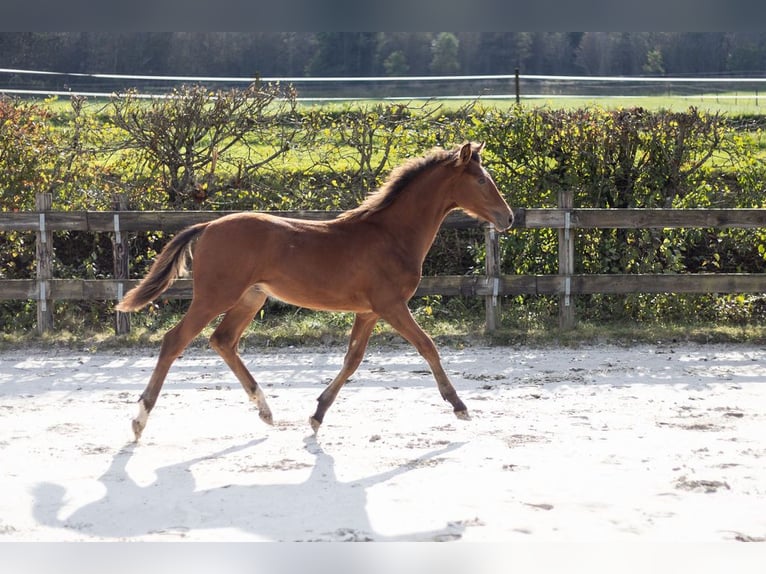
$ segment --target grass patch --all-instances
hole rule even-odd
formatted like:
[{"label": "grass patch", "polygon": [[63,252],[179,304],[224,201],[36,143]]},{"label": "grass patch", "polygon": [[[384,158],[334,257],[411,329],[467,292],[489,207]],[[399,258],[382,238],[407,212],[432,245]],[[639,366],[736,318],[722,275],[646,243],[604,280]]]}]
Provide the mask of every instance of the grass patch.
[{"label": "grass patch", "polygon": [[493,344],[502,345],[553,346],[570,346],[611,344],[622,346],[645,344],[657,345],[687,343],[713,344],[717,343],[762,344],[766,343],[766,325],[726,325],[710,323],[690,323],[661,324],[628,322],[600,323],[580,322],[574,329],[564,330],[554,327],[546,328],[536,327],[525,329],[502,327],[487,337]]},{"label": "grass patch", "polygon": [[[610,344],[628,347],[641,344],[668,345],[687,343],[713,344],[720,343],[766,345],[766,325],[756,324],[733,325],[708,322],[674,323],[640,323],[631,321],[602,323],[581,321],[573,330],[561,330],[552,319],[509,326],[508,321],[493,333],[485,333],[483,315],[465,314],[458,317],[419,317],[418,321],[439,347],[457,349],[484,346],[572,347]],[[240,345],[241,352],[255,352],[263,348],[321,347],[340,354],[345,353],[354,314],[309,312],[303,309],[290,313],[256,319],[243,335]],[[27,332],[0,332],[0,350],[47,349],[76,350],[82,352],[144,350],[156,357],[164,334],[180,317],[175,317],[149,327],[136,325],[129,334],[116,336],[110,328],[99,331],[89,330],[77,331],[61,330],[42,336]],[[384,321],[379,321],[370,340],[370,348],[410,348],[409,344]],[[216,326],[213,322],[189,345],[190,349],[208,348],[208,339]]]},{"label": "grass patch", "polygon": [[[635,96],[601,96],[597,95],[577,97],[550,95],[531,97],[521,94],[520,102],[523,107],[571,110],[594,107],[609,109],[642,107],[651,111],[667,110],[682,113],[692,106],[709,113],[719,112],[734,116],[745,115],[761,115],[766,113],[766,97],[756,98],[755,92],[728,92],[726,93],[706,93],[679,95]],[[517,106],[515,97],[503,98],[482,98],[476,99],[416,99],[406,100],[408,105],[417,108],[431,109],[438,106],[442,111],[455,111],[478,101],[482,107],[490,109],[506,110]],[[357,99],[328,102],[299,103],[298,110],[321,109],[325,111],[348,109],[391,102],[392,100]]]},{"label": "grass patch", "polygon": [[692,106],[709,113],[719,112],[734,116],[745,115],[760,115],[766,113],[766,102],[764,98],[756,99],[754,93],[705,94],[669,96],[620,96],[560,97],[553,96],[530,99],[522,99],[522,104],[531,107],[544,107],[555,109],[573,110],[596,106],[609,109],[642,107],[652,111],[667,110],[677,112],[685,112]]}]

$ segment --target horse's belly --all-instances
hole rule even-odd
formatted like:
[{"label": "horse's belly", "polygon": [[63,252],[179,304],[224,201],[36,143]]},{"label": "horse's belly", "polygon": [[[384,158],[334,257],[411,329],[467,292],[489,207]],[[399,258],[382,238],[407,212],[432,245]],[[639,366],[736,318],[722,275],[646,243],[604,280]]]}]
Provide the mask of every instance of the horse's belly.
[{"label": "horse's belly", "polygon": [[308,285],[292,288],[288,285],[276,285],[265,283],[259,283],[258,287],[268,295],[285,303],[309,309],[328,311],[345,311],[358,313],[371,311],[369,302],[358,294],[342,293],[336,290]]}]

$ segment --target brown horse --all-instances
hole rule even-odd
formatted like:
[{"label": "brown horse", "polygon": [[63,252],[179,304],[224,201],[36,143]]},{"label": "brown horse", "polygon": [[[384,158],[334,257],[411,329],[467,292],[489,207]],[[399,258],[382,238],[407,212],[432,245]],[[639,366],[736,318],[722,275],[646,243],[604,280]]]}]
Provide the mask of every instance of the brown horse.
[{"label": "brown horse", "polygon": [[406,304],[420,283],[423,262],[441,224],[449,211],[459,208],[494,225],[501,232],[511,227],[514,215],[481,162],[480,153],[484,144],[466,143],[452,150],[436,149],[395,169],[386,183],[359,206],[330,221],[311,221],[283,218],[261,213],[238,213],[186,228],[177,234],[156,259],[146,277],[116,306],[119,311],[131,311],[141,308],[162,293],[184,272],[191,242],[197,238],[193,260],[193,298],[186,315],[164,337],[156,366],[139,400],[139,414],[131,423],[137,441],[140,437],[172,363],[207,324],[220,315],[225,314],[209,341],[236,375],[265,422],[272,425],[272,415],[263,392],[237,354],[241,334],[270,296],[291,304],[312,309],[346,311],[356,313],[342,369],[317,399],[319,405],[309,421],[315,433],[345,381],[354,373],[362,359],[374,326],[381,317],[417,348],[431,368],[442,397],[452,405],[457,418],[468,419],[467,410],[444,371],[434,343],[413,318]]}]

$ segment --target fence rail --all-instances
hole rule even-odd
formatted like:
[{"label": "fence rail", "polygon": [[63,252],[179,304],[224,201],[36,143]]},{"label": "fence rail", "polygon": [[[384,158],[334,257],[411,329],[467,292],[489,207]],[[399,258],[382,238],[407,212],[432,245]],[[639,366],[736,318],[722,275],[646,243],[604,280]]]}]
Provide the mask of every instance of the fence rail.
[{"label": "fence rail", "polygon": [[[484,75],[341,77],[261,77],[261,82],[287,84],[297,87],[299,100],[312,101],[375,99],[506,99],[575,98],[630,97],[675,93],[682,98],[704,98],[754,100],[757,106],[766,80],[763,76],[741,77],[665,76],[585,76],[523,74],[516,70],[514,74]],[[172,87],[184,84],[206,85],[213,89],[241,87],[253,83],[254,77],[126,75],[122,74],[75,73],[11,68],[0,68],[0,77],[3,81],[0,93],[37,97],[82,95],[87,97],[108,98],[131,89],[137,89],[139,98],[166,97]],[[736,92],[727,97],[720,92]]]},{"label": "fence rail", "polygon": [[[443,226],[450,228],[484,228],[487,258],[484,276],[424,276],[415,295],[456,295],[484,297],[486,306],[486,327],[490,332],[499,326],[500,296],[525,294],[559,295],[560,326],[570,329],[575,323],[573,297],[586,294],[669,293],[731,293],[766,292],[766,273],[644,274],[573,274],[574,230],[589,228],[766,228],[766,209],[584,209],[571,207],[571,196],[562,193],[557,209],[515,209],[515,228],[549,228],[559,230],[559,273],[555,275],[510,275],[502,273],[498,245],[499,238],[492,229],[460,213],[450,214]],[[128,274],[127,233],[153,231],[174,232],[194,223],[212,220],[232,212],[220,211],[128,211],[116,200],[114,211],[92,212],[78,211],[66,212],[52,211],[49,194],[39,194],[36,212],[0,213],[0,232],[17,231],[36,233],[36,278],[0,280],[0,300],[37,300],[38,332],[53,330],[53,303],[57,300],[120,300],[125,292],[138,283],[138,278],[131,279]],[[114,250],[114,278],[99,280],[57,279],[52,276],[52,232],[68,230],[111,233]],[[191,279],[180,279],[164,294],[164,298],[191,298]],[[339,212],[317,211],[268,212],[298,218],[320,220],[334,218]],[[119,334],[130,329],[127,314],[115,313],[115,329]]]},{"label": "fence rail", "polygon": [[[591,208],[515,208],[514,212],[515,218],[514,228],[545,228],[564,229],[568,225],[570,229],[623,228],[633,229],[650,228],[753,228],[766,227],[766,209],[687,209],[615,208],[611,209]],[[0,212],[0,232],[15,231],[40,231],[41,227],[48,231],[83,231],[100,232],[129,231],[177,231],[189,225],[212,220],[238,211],[37,211],[33,212]],[[336,218],[340,211],[324,211],[305,210],[301,211],[267,211],[271,214],[302,219],[325,220]],[[456,212],[449,215],[443,226],[455,228],[480,228],[482,224],[462,213]]]}]

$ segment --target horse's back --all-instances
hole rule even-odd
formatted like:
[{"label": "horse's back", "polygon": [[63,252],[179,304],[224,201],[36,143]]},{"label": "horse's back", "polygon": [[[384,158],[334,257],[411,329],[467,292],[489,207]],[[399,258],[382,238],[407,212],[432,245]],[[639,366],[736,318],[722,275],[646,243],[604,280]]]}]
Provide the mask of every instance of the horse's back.
[{"label": "horse's back", "polygon": [[385,280],[385,274],[376,271],[384,257],[370,255],[370,233],[339,221],[332,222],[295,219],[260,213],[240,213],[224,216],[210,224],[196,246],[193,264],[195,280],[195,296],[206,296],[223,291],[231,298],[254,284],[273,297],[298,306],[329,310],[368,311],[370,307],[370,289]]}]

